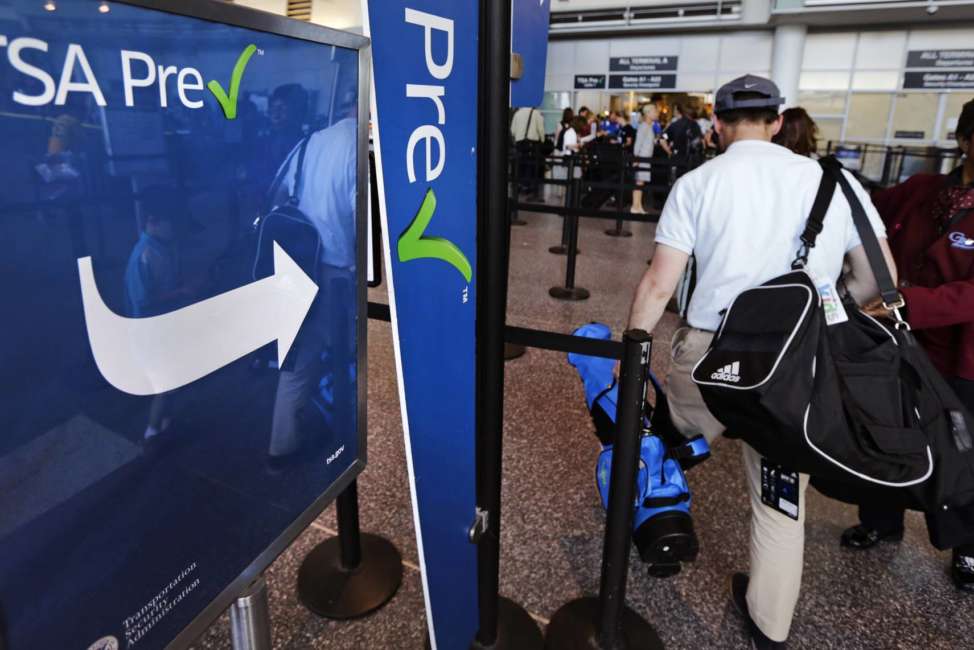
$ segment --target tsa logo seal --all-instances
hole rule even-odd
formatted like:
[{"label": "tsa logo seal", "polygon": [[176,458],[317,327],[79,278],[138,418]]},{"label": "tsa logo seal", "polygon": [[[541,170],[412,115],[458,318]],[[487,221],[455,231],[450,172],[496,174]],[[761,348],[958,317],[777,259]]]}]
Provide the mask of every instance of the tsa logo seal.
[{"label": "tsa logo seal", "polygon": [[119,650],[119,643],[117,638],[113,636],[105,636],[89,646],[87,650]]},{"label": "tsa logo seal", "polygon": [[948,239],[951,241],[951,246],[963,250],[974,251],[974,239],[970,238],[963,232],[951,232]]}]

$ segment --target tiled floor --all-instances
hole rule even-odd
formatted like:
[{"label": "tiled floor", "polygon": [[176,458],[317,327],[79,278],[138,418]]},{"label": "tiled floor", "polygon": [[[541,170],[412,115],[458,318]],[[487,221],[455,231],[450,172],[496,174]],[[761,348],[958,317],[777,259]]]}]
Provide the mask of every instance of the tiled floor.
[{"label": "tiled floor", "polygon": [[[506,366],[505,460],[501,587],[504,594],[521,603],[543,624],[567,600],[597,590],[604,518],[592,480],[597,450],[577,377],[562,354],[532,349]],[[842,529],[855,520],[854,509],[828,500],[809,491],[803,590],[792,630],[791,648],[971,648],[974,635],[974,597],[955,592],[945,572],[949,556],[930,547],[921,517],[910,514],[905,542],[862,553],[841,549],[836,541]],[[425,636],[423,601],[413,532],[389,324],[369,323],[369,466],[360,479],[362,528],[393,539],[405,557],[404,586],[388,606],[365,620],[348,623],[326,622],[309,613],[295,600],[296,567],[314,544],[334,533],[334,511],[330,508],[268,570],[275,649],[423,649]],[[726,597],[729,573],[747,568],[748,509],[736,441],[720,441],[712,459],[691,472],[695,521],[702,548],[698,562],[666,581],[649,577],[633,553],[628,592],[629,604],[655,626],[668,648],[745,648],[746,639]],[[633,238],[617,239],[602,234],[611,223],[586,219],[582,225],[576,284],[592,291],[590,300],[572,304],[549,298],[548,289],[564,282],[565,259],[546,252],[560,238],[560,218],[527,214],[528,225],[513,229],[508,323],[563,332],[594,319],[608,323],[620,335],[631,295],[652,251],[652,225],[632,224]],[[653,369],[664,375],[675,318],[669,314],[656,333]],[[225,616],[198,642],[201,649],[230,647]],[[372,291],[371,300],[385,301],[384,288]]]}]

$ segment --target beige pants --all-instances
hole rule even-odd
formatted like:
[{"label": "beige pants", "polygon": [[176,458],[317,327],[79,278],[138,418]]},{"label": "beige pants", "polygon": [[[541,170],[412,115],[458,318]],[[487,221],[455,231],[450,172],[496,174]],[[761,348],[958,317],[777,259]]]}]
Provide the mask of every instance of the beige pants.
[{"label": "beige pants", "polygon": [[[787,639],[799,593],[803,566],[804,538],[805,495],[809,479],[808,475],[800,474],[799,497],[799,517],[797,521],[764,505],[761,499],[761,456],[747,444],[742,444],[743,460],[751,504],[750,575],[747,599],[750,616],[764,634],[774,641],[783,641]],[[725,427],[711,415],[704,403],[699,389],[690,377],[693,368],[706,351],[712,339],[712,333],[690,328],[682,328],[674,334],[672,345],[673,364],[667,380],[667,391],[672,418],[676,427],[686,435],[704,434],[709,444],[724,432]]]}]

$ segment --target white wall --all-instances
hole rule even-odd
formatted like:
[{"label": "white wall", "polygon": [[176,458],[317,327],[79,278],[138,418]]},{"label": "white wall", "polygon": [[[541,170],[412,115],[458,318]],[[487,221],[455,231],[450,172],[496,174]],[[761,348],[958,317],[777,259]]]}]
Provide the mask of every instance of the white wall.
[{"label": "white wall", "polygon": [[234,3],[251,8],[257,9],[281,15],[286,15],[287,0],[234,0]]},{"label": "white wall", "polygon": [[[311,22],[338,29],[362,32],[362,21],[360,0],[312,0]],[[237,4],[286,16],[287,0],[232,0]]]}]

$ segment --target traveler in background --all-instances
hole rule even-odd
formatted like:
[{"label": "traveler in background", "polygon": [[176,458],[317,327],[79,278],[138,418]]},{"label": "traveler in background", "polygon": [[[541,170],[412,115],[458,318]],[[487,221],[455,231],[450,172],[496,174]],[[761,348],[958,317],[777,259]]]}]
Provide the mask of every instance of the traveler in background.
[{"label": "traveler in background", "polygon": [[664,132],[660,141],[661,146],[671,158],[686,158],[699,149],[702,138],[700,127],[694,119],[692,111],[679,104],[675,104],[674,109],[676,117],[668,126]]},{"label": "traveler in background", "polygon": [[628,115],[620,112],[617,116],[617,119],[620,126],[620,141],[623,148],[631,153],[634,146],[637,133],[636,128],[631,125]]},{"label": "traveler in background", "polygon": [[583,130],[578,130],[579,139],[583,145],[593,140],[597,137],[597,118],[588,107],[584,106],[579,109],[578,115],[585,120],[586,126]]},{"label": "traveler in background", "polygon": [[[667,381],[670,412],[674,423],[684,435],[703,434],[710,442],[724,432],[724,426],[708,411],[698,387],[691,381],[691,370],[708,349],[723,312],[737,295],[790,270],[824,171],[817,163],[770,142],[781,126],[778,108],[784,101],[777,86],[769,80],[747,74],[720,87],[715,98],[715,126],[726,148],[724,154],[682,176],[674,185],[656,229],[656,248],[651,264],[637,288],[628,327],[654,331],[692,253],[697,261],[697,283],[687,313],[688,326],[675,332],[672,342],[673,365]],[[760,650],[785,647],[799,595],[803,566],[806,475],[800,475],[796,519],[762,503],[762,457],[746,443],[741,445],[751,512],[750,547],[750,576],[738,573],[731,578],[731,601],[746,620],[753,646]],[[862,305],[878,296],[878,288],[852,220],[851,209],[841,192],[834,194],[808,267],[818,275],[838,281],[845,258],[852,267],[845,284]],[[865,192],[857,183],[853,184],[888,257],[883,224]]]},{"label": "traveler in background", "polygon": [[521,107],[516,110],[511,120],[510,130],[518,157],[519,164],[518,168],[520,189],[528,195],[527,199],[540,200],[540,183],[543,164],[542,145],[545,139],[543,115],[538,110],[528,107]]},{"label": "traveler in background", "polygon": [[[647,104],[642,107],[642,118],[636,135],[633,154],[637,158],[653,158],[656,136],[654,127],[657,123],[658,109],[655,104]],[[636,183],[640,188],[651,180],[650,161],[637,161]],[[645,214],[643,203],[643,189],[634,189],[631,212],[639,214]]]},{"label": "traveler in background", "polygon": [[800,107],[786,109],[782,114],[782,129],[773,137],[773,142],[789,149],[796,154],[813,158],[817,156],[817,144],[818,128],[815,122],[808,114],[806,110]]},{"label": "traveler in background", "polygon": [[569,107],[564,109],[555,137],[555,151],[559,152],[563,150],[563,138],[565,131],[571,127],[575,117],[573,110]]},{"label": "traveler in background", "polygon": [[[965,156],[964,163],[948,174],[917,174],[898,186],[873,193],[876,205],[888,228],[893,255],[902,273],[901,286],[908,321],[931,360],[949,382],[968,409],[974,412],[974,99],[964,105],[956,129],[956,139]],[[841,543],[846,547],[860,550],[872,548],[882,541],[901,541],[904,528],[904,510],[871,504],[859,506],[860,523],[842,532]],[[958,589],[974,593],[974,544],[953,549],[950,577]]]}]

